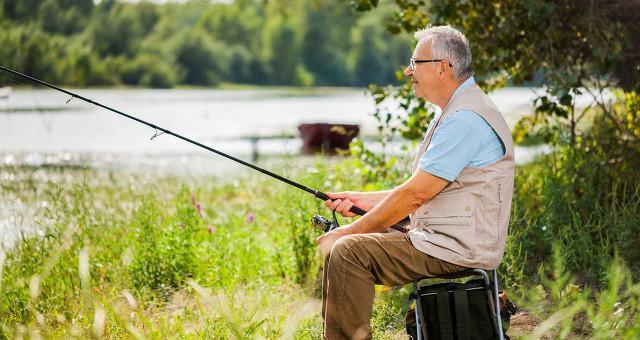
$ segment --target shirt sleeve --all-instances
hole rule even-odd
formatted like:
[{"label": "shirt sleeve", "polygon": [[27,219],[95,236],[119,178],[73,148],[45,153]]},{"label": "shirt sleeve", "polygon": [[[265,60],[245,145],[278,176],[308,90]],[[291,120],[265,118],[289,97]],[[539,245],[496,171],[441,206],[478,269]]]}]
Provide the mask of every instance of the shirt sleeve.
[{"label": "shirt sleeve", "polygon": [[440,177],[449,181],[453,181],[470,162],[477,153],[481,144],[481,135],[473,123],[463,118],[469,115],[478,115],[470,111],[458,111],[448,116],[435,131],[430,144],[428,148],[421,158],[419,163],[418,168],[431,174]]}]

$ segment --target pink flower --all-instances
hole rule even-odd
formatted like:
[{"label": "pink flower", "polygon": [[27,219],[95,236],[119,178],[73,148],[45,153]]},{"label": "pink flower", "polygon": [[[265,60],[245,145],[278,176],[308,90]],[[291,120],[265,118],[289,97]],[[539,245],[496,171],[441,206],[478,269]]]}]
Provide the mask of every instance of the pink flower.
[{"label": "pink flower", "polygon": [[198,214],[201,217],[199,218],[204,218],[204,212],[202,208],[202,206],[197,200],[195,194],[192,194],[191,199],[192,204],[196,207]]},{"label": "pink flower", "polygon": [[247,216],[246,220],[248,223],[252,223],[254,220],[254,216],[253,212],[250,212]]},{"label": "pink flower", "polygon": [[202,209],[202,207],[200,203],[197,203],[196,206],[198,213],[200,217],[200,218],[204,218],[204,213]]},{"label": "pink flower", "polygon": [[214,232],[215,230],[215,229],[210,223],[207,227],[207,230],[210,234]]}]

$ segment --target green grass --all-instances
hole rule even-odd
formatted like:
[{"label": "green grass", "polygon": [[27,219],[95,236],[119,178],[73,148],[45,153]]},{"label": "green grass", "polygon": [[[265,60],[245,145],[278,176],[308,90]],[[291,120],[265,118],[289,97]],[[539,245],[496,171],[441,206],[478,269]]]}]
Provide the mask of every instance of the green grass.
[{"label": "green grass", "polygon": [[[96,310],[105,315],[105,334],[116,337],[142,334],[146,337],[163,338],[166,334],[189,337],[255,337],[276,338],[297,332],[295,325],[307,322],[319,311],[316,281],[320,266],[314,243],[317,232],[310,227],[310,215],[321,212],[322,204],[308,194],[290,188],[264,176],[251,176],[225,181],[214,178],[152,178],[127,174],[72,168],[2,167],[1,171],[3,199],[7,202],[21,201],[23,206],[38,208],[12,212],[28,224],[37,221],[37,229],[46,231],[44,237],[26,236],[5,254],[1,284],[0,310],[3,333],[10,337],[23,333],[38,332],[47,337],[87,336],[93,334]],[[305,168],[295,170],[296,177],[306,185],[321,188],[328,176],[326,168]],[[89,270],[84,279],[79,270],[80,253],[87,254]],[[137,307],[133,308],[123,292],[129,292]],[[308,310],[307,314],[298,312],[300,308]],[[319,328],[316,321],[310,329]]]},{"label": "green grass", "polygon": [[[0,257],[0,338],[40,334],[44,338],[92,337],[127,338],[215,338],[318,339],[321,334],[319,276],[321,263],[313,242],[318,233],[311,228],[309,220],[314,213],[326,214],[320,201],[265,176],[250,174],[231,179],[148,176],[81,168],[0,167],[2,204],[11,207],[16,222],[44,231],[44,235],[28,234]],[[543,320],[531,336],[614,338],[634,338],[640,335],[638,271],[631,235],[637,231],[639,195],[628,195],[606,207],[594,207],[592,216],[573,215],[558,191],[544,176],[548,158],[519,169],[507,254],[500,269],[506,289],[517,302]],[[312,188],[342,190],[364,187],[363,181],[355,177],[348,163],[327,166],[319,163],[282,167],[279,172]],[[372,322],[375,339],[403,338],[408,287],[393,289],[378,288]],[[372,189],[383,184],[367,183]]]}]

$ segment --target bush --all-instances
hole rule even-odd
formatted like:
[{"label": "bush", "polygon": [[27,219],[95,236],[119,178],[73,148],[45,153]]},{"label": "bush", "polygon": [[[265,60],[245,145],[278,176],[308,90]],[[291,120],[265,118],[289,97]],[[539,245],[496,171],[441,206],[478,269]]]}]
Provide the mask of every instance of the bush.
[{"label": "bush", "polygon": [[512,226],[531,262],[537,264],[548,260],[552,243],[559,242],[563,249],[570,250],[563,254],[570,270],[578,273],[582,282],[594,284],[602,278],[617,249],[620,257],[630,264],[633,273],[637,276],[640,271],[640,252],[636,241],[640,232],[640,181],[636,175],[640,165],[640,134],[637,128],[640,114],[638,100],[635,94],[626,94],[606,116],[603,112],[595,113],[590,128],[577,136],[575,144],[559,146],[556,151],[523,168],[518,172]]},{"label": "bush", "polygon": [[56,81],[58,74],[56,71],[56,64],[42,61],[57,60],[57,55],[59,43],[62,39],[44,32],[36,24],[27,24],[27,25],[3,27],[0,36],[0,58],[2,65],[33,76],[49,81]]},{"label": "bush", "polygon": [[603,339],[607,338],[622,339],[635,339],[640,333],[640,307],[638,303],[640,296],[640,284],[633,283],[631,274],[624,262],[615,257],[605,268],[605,280],[600,291],[581,287],[574,276],[567,269],[563,258],[565,251],[572,251],[555,243],[550,265],[541,266],[538,275],[541,279],[540,283],[525,292],[524,297],[515,299],[517,305],[526,306],[527,310],[543,320],[534,331],[530,334],[530,338],[574,338],[572,337]]},{"label": "bush", "polygon": [[195,29],[193,30],[185,31],[174,38],[175,44],[174,50],[176,62],[182,70],[182,82],[195,85],[214,85],[224,79],[228,69],[229,57],[228,48],[224,43],[216,41],[207,33],[202,30]]},{"label": "bush", "polygon": [[138,56],[130,62],[122,61],[121,75],[123,83],[131,85],[137,85],[155,88],[171,88],[175,83],[175,74],[171,65],[156,56],[145,54],[143,54]]}]

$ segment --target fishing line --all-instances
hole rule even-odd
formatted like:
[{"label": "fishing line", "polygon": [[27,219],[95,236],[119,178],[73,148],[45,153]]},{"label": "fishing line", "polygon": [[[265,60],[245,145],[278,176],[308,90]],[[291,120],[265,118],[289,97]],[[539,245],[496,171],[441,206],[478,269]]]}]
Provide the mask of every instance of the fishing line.
[{"label": "fishing line", "polygon": [[[33,94],[30,99],[28,103],[32,111],[38,114],[39,119],[43,126],[47,134],[51,135],[52,129],[52,123],[53,119],[46,116],[49,113],[45,106],[40,103],[37,96]],[[11,77],[5,74],[4,78],[9,80],[9,81],[28,88],[32,86],[32,84],[26,83],[19,80],[14,77]],[[9,117],[13,113],[19,113],[25,109],[19,108],[15,110],[9,106],[9,100],[10,94],[7,99],[7,112]]]},{"label": "fishing line", "polygon": [[[321,199],[324,201],[331,199],[326,193],[308,187],[250,163],[237,158],[169,130],[105,105],[41,80],[0,65],[0,70],[13,74],[58,91],[65,93],[71,97],[69,100],[75,98],[105,109],[117,114],[153,128],[155,132],[151,139],[155,138],[162,134],[167,134],[229,159],[236,162],[302,190],[312,194],[317,198]],[[320,216],[315,215],[313,218],[314,226],[327,231],[334,229],[339,226],[334,211],[333,214],[333,221],[329,221]],[[354,206],[350,208],[350,212],[361,216],[367,213],[363,209]],[[397,224],[389,227],[399,231],[406,232],[405,228],[401,225],[406,219]]]}]

